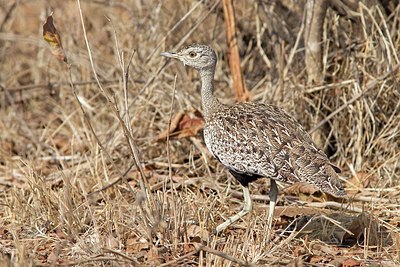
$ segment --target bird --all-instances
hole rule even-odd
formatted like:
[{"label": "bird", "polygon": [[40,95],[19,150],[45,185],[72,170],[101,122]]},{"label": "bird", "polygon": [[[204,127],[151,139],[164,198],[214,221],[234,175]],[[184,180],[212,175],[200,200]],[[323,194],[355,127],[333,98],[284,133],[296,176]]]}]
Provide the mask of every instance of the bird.
[{"label": "bird", "polygon": [[267,220],[267,240],[270,236],[278,192],[277,181],[292,184],[298,182],[310,184],[322,191],[337,197],[347,197],[339,178],[340,169],[331,163],[325,153],[315,145],[310,136],[297,120],[282,109],[274,105],[254,102],[240,102],[232,105],[222,104],[214,94],[214,80],[217,58],[215,51],[210,46],[202,44],[192,44],[182,49],[178,52],[161,52],[161,56],[179,60],[186,66],[192,67],[199,73],[201,82],[201,97],[203,113],[205,124],[203,133],[206,146],[213,156],[224,165],[237,181],[242,185],[244,202],[242,210],[216,227],[213,233],[219,233],[253,210],[249,189],[249,183],[261,178],[270,178],[270,199],[269,212]]}]

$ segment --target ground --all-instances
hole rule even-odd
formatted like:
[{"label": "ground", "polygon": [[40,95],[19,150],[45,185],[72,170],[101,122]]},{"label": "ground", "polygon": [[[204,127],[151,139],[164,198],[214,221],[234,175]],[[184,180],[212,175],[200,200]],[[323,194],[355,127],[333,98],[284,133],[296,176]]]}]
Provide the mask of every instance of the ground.
[{"label": "ground", "polygon": [[[268,179],[261,179],[251,184],[250,189],[254,203],[254,211],[219,235],[212,235],[212,229],[242,208],[241,186],[207,151],[202,136],[203,119],[199,91],[199,80],[195,71],[159,56],[162,51],[174,51],[187,44],[204,43],[214,46],[219,59],[216,75],[216,94],[225,103],[235,102],[228,59],[222,2],[184,0],[177,5],[175,1],[81,1],[79,10],[78,1],[34,1],[21,0],[0,3],[0,224],[0,266],[238,266],[398,266],[400,262],[400,131],[399,52],[399,7],[393,3],[384,5],[360,4],[359,19],[351,20],[329,8],[324,25],[323,80],[320,84],[308,84],[304,61],[302,1],[235,1],[235,5],[241,66],[252,101],[275,104],[289,112],[309,131],[317,144],[342,171],[340,175],[349,199],[340,199],[322,194],[314,188],[303,184],[281,184],[271,241],[266,241],[266,225],[269,185]],[[68,64],[56,58],[43,38],[43,25],[51,12],[64,49]]]}]

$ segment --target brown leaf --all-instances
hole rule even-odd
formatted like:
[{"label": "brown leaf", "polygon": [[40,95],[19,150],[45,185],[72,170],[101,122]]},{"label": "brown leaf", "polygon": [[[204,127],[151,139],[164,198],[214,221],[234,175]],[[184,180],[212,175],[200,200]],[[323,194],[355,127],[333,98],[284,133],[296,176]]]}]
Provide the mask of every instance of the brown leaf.
[{"label": "brown leaf", "polygon": [[323,264],[329,261],[329,257],[328,259],[327,256],[323,255],[314,255],[310,258],[309,263],[310,263],[314,265],[321,264]]},{"label": "brown leaf", "polygon": [[171,123],[169,129],[168,128],[159,134],[155,139],[156,142],[161,141],[166,139],[168,135],[169,134],[173,133],[177,128],[181,119],[184,115],[184,113],[185,112],[181,111],[177,113],[171,121]]},{"label": "brown leaf", "polygon": [[56,238],[63,239],[68,239],[68,235],[64,232],[58,229],[57,228],[55,235],[58,237]]},{"label": "brown leaf", "polygon": [[0,228],[0,238],[1,240],[12,239],[12,235],[7,228],[8,227],[3,226],[1,227]]},{"label": "brown leaf", "polygon": [[126,252],[127,254],[131,254],[136,253],[143,250],[148,250],[150,246],[148,241],[146,239],[142,238],[138,239],[137,237],[135,237],[127,239],[126,244]]},{"label": "brown leaf", "polygon": [[188,237],[192,239],[193,242],[201,243],[202,241],[206,241],[209,239],[209,235],[207,231],[201,228],[200,226],[191,224],[187,228],[187,233]]},{"label": "brown leaf", "polygon": [[302,246],[296,246],[293,252],[293,254],[295,257],[299,257],[306,254],[307,252],[306,248]]},{"label": "brown leaf", "polygon": [[171,121],[170,128],[163,131],[155,138],[155,142],[164,140],[167,138],[168,134],[172,137],[182,138],[186,137],[195,136],[204,126],[204,120],[200,113],[201,112],[196,111],[192,113],[186,114],[182,111],[178,112]]},{"label": "brown leaf", "polygon": [[180,138],[195,136],[204,126],[204,119],[198,117],[192,118],[185,114],[179,123],[178,130],[179,128],[179,133],[177,137]]},{"label": "brown leaf", "polygon": [[361,266],[361,262],[360,262],[354,259],[350,258],[345,260],[344,260],[342,264],[343,267],[348,267]]},{"label": "brown leaf", "polygon": [[48,16],[44,25],[43,26],[43,37],[46,42],[50,45],[52,54],[58,59],[63,61],[67,63],[67,58],[66,56],[62,45],[61,38],[55,27],[53,23],[53,18],[51,14],[50,16]]},{"label": "brown leaf", "polygon": [[14,146],[14,142],[12,140],[8,140],[7,139],[3,140],[0,140],[0,146],[1,150],[6,152],[11,155],[12,152],[13,154]]},{"label": "brown leaf", "polygon": [[53,137],[53,142],[58,151],[63,154],[68,154],[69,151],[71,147],[70,137],[66,136],[68,135],[63,135],[58,133]]},{"label": "brown leaf", "polygon": [[341,198],[337,198],[327,193],[324,193],[314,186],[310,184],[304,183],[293,183],[295,184],[291,185],[284,189],[284,192],[288,195],[294,195],[298,196],[301,201],[312,202],[312,201],[316,202],[335,201],[339,201],[337,200]]},{"label": "brown leaf", "polygon": [[327,257],[328,256],[336,256],[338,253],[334,246],[327,245],[326,243],[319,241],[312,241],[310,245],[309,243],[309,249],[312,253],[314,255]]},{"label": "brown leaf", "polygon": [[309,196],[312,196],[319,191],[317,188],[312,185],[304,183],[296,183],[284,189],[285,193],[289,195],[297,195],[299,196],[301,200],[308,201]]},{"label": "brown leaf", "polygon": [[193,244],[189,244],[185,243],[183,245],[183,252],[186,254],[190,253],[196,250],[196,248]]}]

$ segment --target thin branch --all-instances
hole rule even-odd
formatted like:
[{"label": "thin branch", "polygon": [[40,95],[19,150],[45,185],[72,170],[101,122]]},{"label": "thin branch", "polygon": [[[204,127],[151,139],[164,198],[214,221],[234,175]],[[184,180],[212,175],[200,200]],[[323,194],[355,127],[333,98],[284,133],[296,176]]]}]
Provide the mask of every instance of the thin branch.
[{"label": "thin branch", "polygon": [[141,190],[145,197],[145,199],[148,199],[147,192],[145,184],[146,183],[146,179],[143,168],[140,163],[139,151],[134,139],[120,115],[118,108],[113,102],[109,95],[105,91],[97,75],[92,55],[91,50],[87,36],[86,31],[82,10],[80,3],[80,0],[77,0],[81,22],[82,28],[84,33],[84,37],[91,65],[95,79],[100,90],[102,94],[106,99],[109,106],[115,115],[118,119],[125,135],[127,139],[131,153],[137,168],[140,172],[140,178],[139,182]]},{"label": "thin branch", "polygon": [[[44,88],[52,89],[61,87],[63,85],[69,85],[72,83],[69,81],[64,81],[60,82],[51,83],[32,84],[14,87],[4,88],[0,87],[0,92],[4,92],[21,91],[37,89]],[[73,82],[74,87],[75,86],[83,86],[91,84],[95,84],[98,82],[94,80],[89,80],[91,81],[77,81]],[[105,80],[99,81],[103,84],[106,84],[119,83],[121,79],[115,79],[113,80]],[[134,82],[139,83],[144,83],[144,81],[142,80],[134,80]]]},{"label": "thin branch", "polygon": [[305,6],[306,11],[305,30],[304,34],[305,44],[305,61],[308,78],[308,83],[314,82],[319,83],[323,80],[322,73],[322,42],[321,44],[323,30],[323,26],[327,10],[328,5],[327,0],[307,0],[306,7]]},{"label": "thin branch", "polygon": [[5,13],[3,20],[0,23],[0,32],[4,31],[3,30],[3,28],[5,24],[11,17],[14,11],[17,6],[18,1],[14,1],[9,7]]},{"label": "thin branch", "polygon": [[321,121],[308,132],[310,134],[317,130],[319,128],[343,110],[348,106],[356,101],[362,97],[372,89],[380,82],[385,80],[385,79],[393,74],[399,69],[400,65],[400,64],[398,64],[394,66],[392,70],[383,75],[379,77],[375,80],[371,82],[367,85],[365,90],[361,92],[345,103],[329,115],[323,120]]},{"label": "thin branch", "polygon": [[245,84],[241,68],[239,51],[237,38],[236,25],[236,21],[234,9],[233,4],[233,0],[223,0],[223,7],[225,20],[226,32],[226,36],[228,48],[228,54],[230,70],[232,75],[235,96],[236,100],[240,101],[244,101],[250,99],[250,94],[247,90]]},{"label": "thin branch", "polygon": [[133,266],[140,266],[140,263],[136,261],[137,260],[125,254],[118,251],[107,248],[103,248],[106,252],[114,254],[123,258],[131,262],[132,265],[133,263]]}]

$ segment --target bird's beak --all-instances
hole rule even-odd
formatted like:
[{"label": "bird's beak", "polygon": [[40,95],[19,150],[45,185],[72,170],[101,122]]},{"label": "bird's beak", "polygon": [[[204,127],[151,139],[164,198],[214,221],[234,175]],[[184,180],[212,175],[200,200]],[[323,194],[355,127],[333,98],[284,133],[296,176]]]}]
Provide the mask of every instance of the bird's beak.
[{"label": "bird's beak", "polygon": [[178,59],[179,57],[177,53],[173,52],[163,52],[159,55],[166,57]]}]

